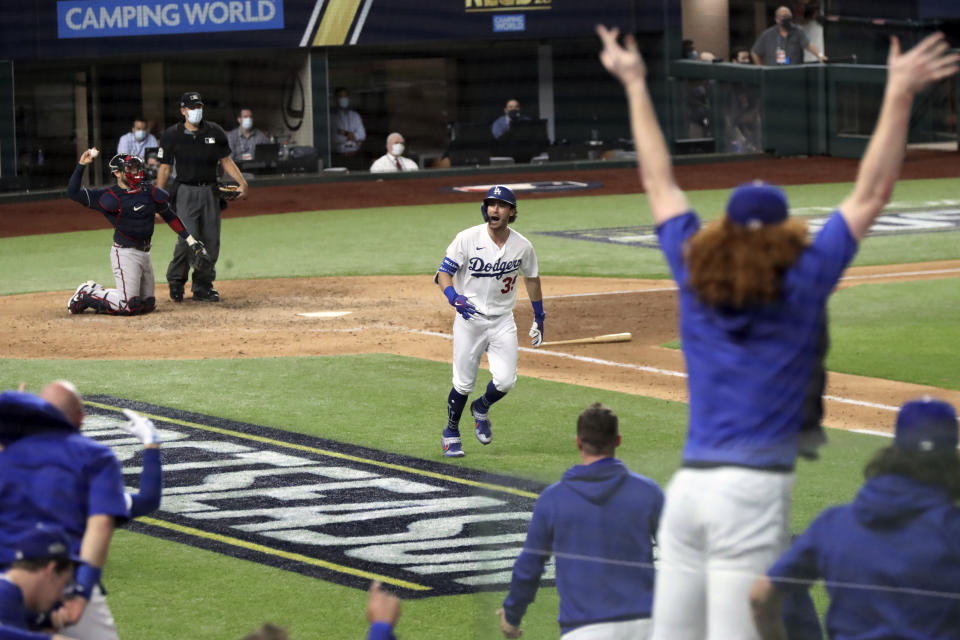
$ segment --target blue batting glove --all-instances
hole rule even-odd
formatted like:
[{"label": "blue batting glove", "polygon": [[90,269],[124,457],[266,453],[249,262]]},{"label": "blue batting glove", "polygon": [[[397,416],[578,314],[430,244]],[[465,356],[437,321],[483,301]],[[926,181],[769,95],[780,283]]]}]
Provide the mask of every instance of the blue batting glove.
[{"label": "blue batting glove", "polygon": [[476,309],[468,300],[464,295],[458,295],[454,298],[453,305],[455,309],[465,320],[469,320],[476,313]]},{"label": "blue batting glove", "polygon": [[475,307],[469,301],[465,296],[458,294],[452,286],[445,287],[444,293],[449,302],[455,309],[465,320],[469,320],[477,312]]}]

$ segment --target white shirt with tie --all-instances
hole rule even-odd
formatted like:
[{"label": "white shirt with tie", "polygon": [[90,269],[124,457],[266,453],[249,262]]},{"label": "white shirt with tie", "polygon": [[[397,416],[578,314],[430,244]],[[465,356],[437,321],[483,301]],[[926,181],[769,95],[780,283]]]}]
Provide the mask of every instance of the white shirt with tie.
[{"label": "white shirt with tie", "polygon": [[370,166],[370,173],[386,172],[413,171],[420,169],[417,163],[410,159],[402,156],[397,157],[387,153],[380,157]]}]

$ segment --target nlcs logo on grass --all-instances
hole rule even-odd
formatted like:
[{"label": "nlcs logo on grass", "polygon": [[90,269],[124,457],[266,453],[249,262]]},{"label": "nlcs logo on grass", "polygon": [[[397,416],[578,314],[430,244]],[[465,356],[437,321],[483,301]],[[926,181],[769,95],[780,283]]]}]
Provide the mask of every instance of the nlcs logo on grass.
[{"label": "nlcs logo on grass", "polygon": [[[513,563],[522,548],[533,505],[542,485],[274,429],[102,396],[88,398],[84,433],[112,447],[123,464],[126,484],[136,492],[142,461],[142,445],[119,428],[122,408],[131,408],[150,416],[160,431],[164,462],[164,489],[160,511],[129,524],[132,530],[364,590],[372,580],[380,580],[409,598],[507,589]],[[553,579],[552,562],[545,578]]]}]

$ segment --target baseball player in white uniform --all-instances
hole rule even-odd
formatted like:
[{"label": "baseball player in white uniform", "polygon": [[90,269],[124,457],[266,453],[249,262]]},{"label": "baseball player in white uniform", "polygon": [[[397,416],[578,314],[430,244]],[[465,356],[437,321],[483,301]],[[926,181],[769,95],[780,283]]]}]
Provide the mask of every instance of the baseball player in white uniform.
[{"label": "baseball player in white uniform", "polygon": [[517,216],[516,197],[510,188],[500,185],[490,188],[481,206],[484,223],[460,232],[447,249],[434,280],[457,312],[453,328],[453,385],[448,398],[448,422],[442,434],[442,451],[446,457],[464,457],[458,423],[469,395],[474,389],[481,357],[486,351],[492,378],[483,395],[470,404],[477,439],[485,445],[492,441],[492,430],[488,412],[491,405],[501,399],[516,383],[518,356],[517,330],[512,312],[516,302],[518,281],[521,276],[536,317],[529,333],[534,348],[542,343],[545,318],[537,258],[532,245],[524,236],[508,227]]}]

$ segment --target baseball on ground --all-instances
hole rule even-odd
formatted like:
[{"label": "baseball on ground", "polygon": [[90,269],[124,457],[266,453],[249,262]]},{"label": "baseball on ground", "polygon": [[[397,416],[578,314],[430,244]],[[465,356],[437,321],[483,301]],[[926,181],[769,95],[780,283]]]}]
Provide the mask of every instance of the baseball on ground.
[{"label": "baseball on ground", "polygon": [[94,158],[98,156],[100,151],[96,148],[92,148],[90,149],[89,150],[90,156]]}]

